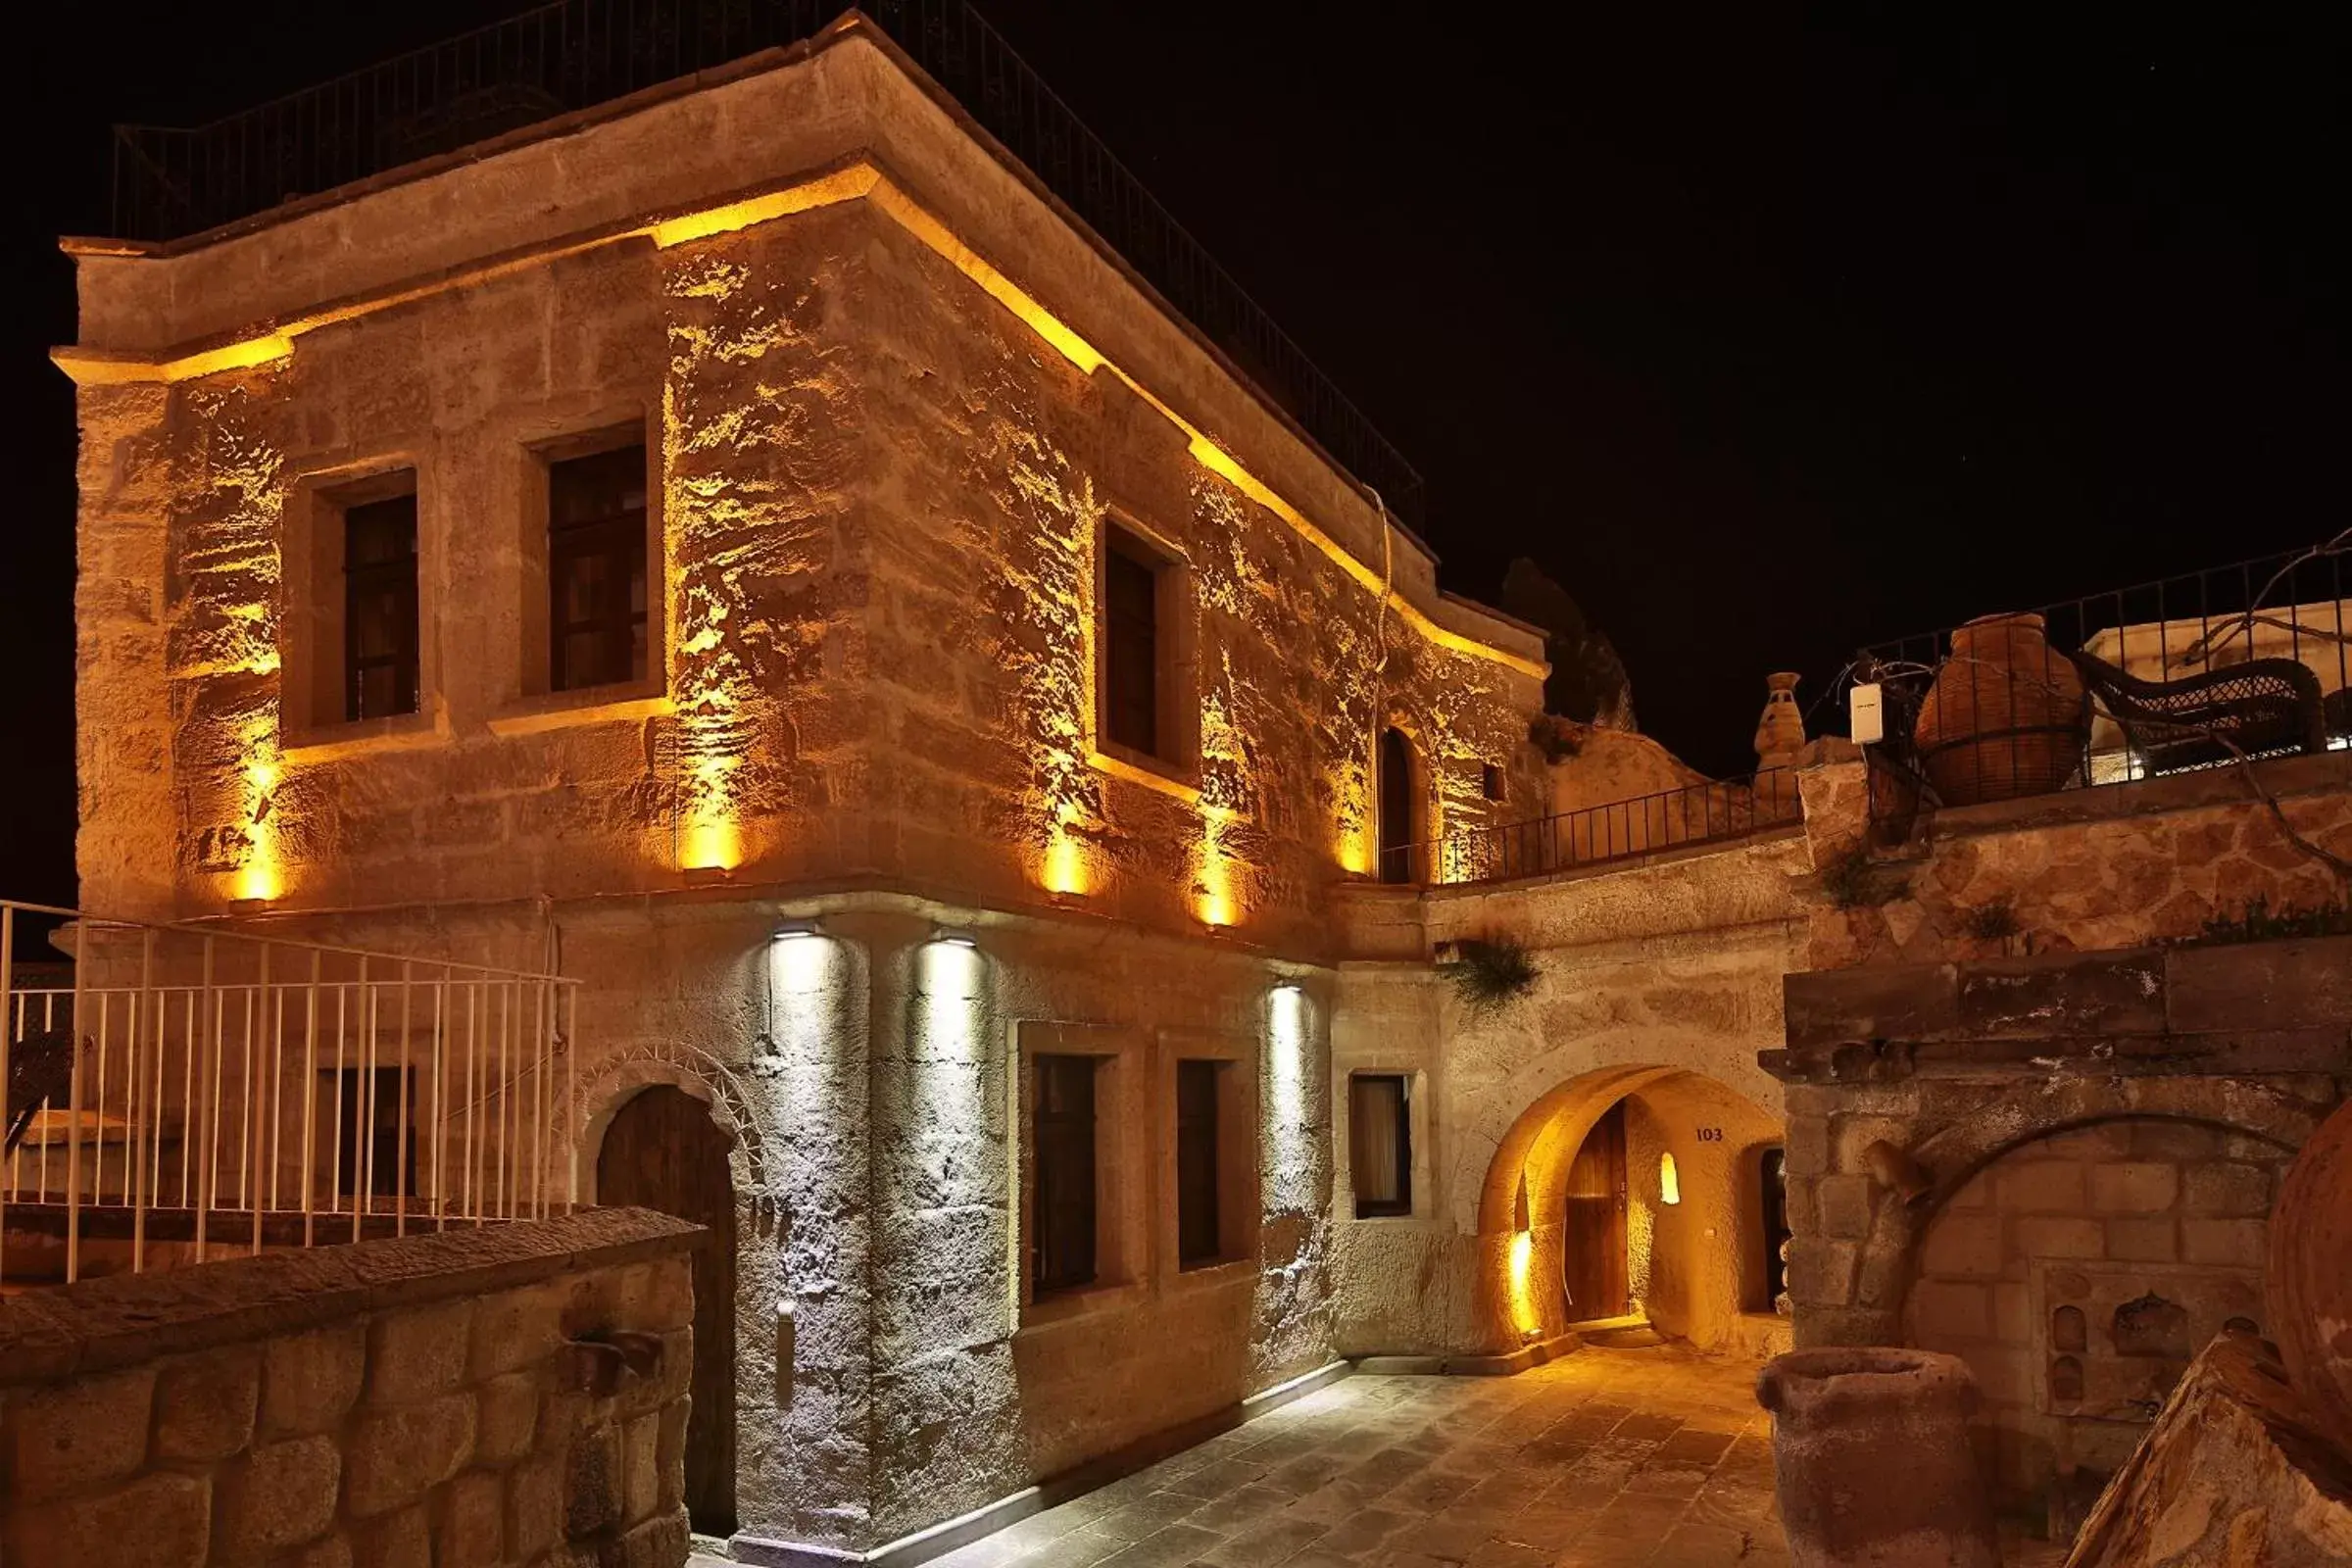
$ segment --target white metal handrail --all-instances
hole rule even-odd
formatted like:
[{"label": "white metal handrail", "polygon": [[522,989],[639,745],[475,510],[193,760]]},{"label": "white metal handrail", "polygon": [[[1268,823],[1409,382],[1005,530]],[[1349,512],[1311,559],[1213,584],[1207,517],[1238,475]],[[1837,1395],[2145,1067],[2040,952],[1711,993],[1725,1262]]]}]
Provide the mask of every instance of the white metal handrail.
[{"label": "white metal handrail", "polygon": [[[578,983],[558,975],[188,926],[101,919],[73,910],[0,901],[0,1085],[5,1085],[7,1153],[0,1171],[0,1285],[79,1278],[102,1248],[106,1267],[138,1270],[220,1254],[534,1217],[578,1204],[578,1174],[573,1154]],[[20,915],[58,915],[74,921],[74,984],[16,988],[13,956]]]}]

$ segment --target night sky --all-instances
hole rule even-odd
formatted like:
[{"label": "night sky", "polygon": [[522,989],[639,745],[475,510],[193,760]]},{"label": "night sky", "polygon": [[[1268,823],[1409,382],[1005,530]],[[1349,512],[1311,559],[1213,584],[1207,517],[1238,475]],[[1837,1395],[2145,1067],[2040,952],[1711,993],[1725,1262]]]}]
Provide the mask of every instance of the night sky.
[{"label": "night sky", "polygon": [[[1740,769],[1769,669],[1802,669],[1811,699],[1860,644],[2318,540],[2344,527],[2347,48],[2342,35],[2241,25],[2217,9],[2190,29],[2141,16],[2071,36],[2047,24],[1956,23],[1915,6],[1869,25],[1806,22],[1791,8],[1735,7],[1713,20],[1658,8],[1493,8],[978,0],[984,14],[1422,470],[1446,586],[1488,599],[1513,556],[1529,555],[1564,584],[1623,653],[1642,727],[1710,772]],[[71,277],[53,237],[106,230],[108,122],[195,122],[520,8],[429,0],[367,7],[187,1],[54,8],[45,51],[22,40],[6,253],[8,313],[0,362],[15,488],[0,577],[0,656],[11,673],[0,893],[71,901],[73,400],[45,350],[74,336]]]}]

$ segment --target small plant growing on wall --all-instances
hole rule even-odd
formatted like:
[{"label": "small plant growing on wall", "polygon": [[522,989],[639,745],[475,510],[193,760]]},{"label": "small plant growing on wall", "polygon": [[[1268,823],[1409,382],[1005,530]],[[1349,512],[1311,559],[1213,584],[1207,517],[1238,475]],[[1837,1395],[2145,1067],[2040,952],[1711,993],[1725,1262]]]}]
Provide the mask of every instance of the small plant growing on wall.
[{"label": "small plant growing on wall", "polygon": [[2273,911],[2265,895],[2256,894],[2235,914],[2216,914],[2205,922],[2199,935],[2187,940],[2192,945],[2229,945],[2277,940],[2352,935],[2352,896],[2337,902],[2306,906],[2290,904]]},{"label": "small plant growing on wall", "polygon": [[2002,896],[1961,910],[1960,924],[1964,935],[1979,942],[1998,942],[2005,954],[2012,951],[2014,943],[2025,931],[2010,897]]},{"label": "small plant growing on wall", "polygon": [[1491,1014],[1533,990],[1540,970],[1523,943],[1507,935],[1461,939],[1451,945],[1451,954],[1439,964],[1439,971],[1452,986],[1466,1008],[1476,1016]]},{"label": "small plant growing on wall", "polygon": [[1908,892],[1907,878],[1874,862],[1867,846],[1860,844],[1830,861],[1818,874],[1818,884],[1825,897],[1839,910],[1886,905]]}]

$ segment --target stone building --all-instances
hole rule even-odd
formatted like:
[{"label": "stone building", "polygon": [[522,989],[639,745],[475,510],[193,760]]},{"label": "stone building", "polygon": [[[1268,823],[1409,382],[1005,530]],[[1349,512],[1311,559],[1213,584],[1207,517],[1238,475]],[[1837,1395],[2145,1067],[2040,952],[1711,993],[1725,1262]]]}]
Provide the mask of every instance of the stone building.
[{"label": "stone building", "polygon": [[[1718,1353],[1887,1339],[1960,1349],[1994,1396],[1984,1441],[2017,1507],[2116,1462],[2182,1341],[2263,1312],[2246,1273],[2282,1157],[2342,1091],[2352,1003],[2213,978],[2247,959],[2148,956],[2250,899],[2324,894],[2330,875],[2278,827],[2352,855],[2352,756],[2264,763],[2271,805],[2211,774],[1942,813],[1851,881],[1872,827],[1861,755],[1820,740],[1750,784],[1713,786],[1629,732],[1544,747],[1542,633],[1438,591],[1433,557],[1348,468],[872,24],[855,17],[809,39],[161,243],[74,240],[81,332],[57,358],[79,389],[80,874],[89,910],[556,971],[576,983],[557,1196],[669,1208],[718,1233],[699,1265],[687,1506],[746,1561],[813,1562],[1017,1517],[1039,1484],[1103,1473],[1348,1361],[1502,1373],[1576,1348],[1579,1323],[1639,1321]],[[1968,998],[2034,984],[2083,1015],[2048,1038]],[[1464,980],[1498,941],[1529,954],[1535,973],[1497,1002]],[[1514,823],[1572,821],[1567,847],[1513,859]],[[2154,1298],[2144,1354],[2116,1341],[2117,1310]]]},{"label": "stone building", "polygon": [[1407,873],[1425,839],[1538,807],[1541,768],[1524,743],[1544,671],[1537,633],[1437,591],[1430,553],[871,26],[853,20],[811,42],[165,245],[75,241],[81,335],[57,357],[80,388],[80,869],[87,907],[559,969],[580,980],[572,1123],[584,1198],[651,1201],[732,1230],[726,1266],[706,1273],[699,1355],[714,1358],[687,1465],[697,1526],[753,1556],[876,1547],[1231,1407],[1334,1361],[1330,1028],[1340,981],[1330,900],[1343,883]]}]

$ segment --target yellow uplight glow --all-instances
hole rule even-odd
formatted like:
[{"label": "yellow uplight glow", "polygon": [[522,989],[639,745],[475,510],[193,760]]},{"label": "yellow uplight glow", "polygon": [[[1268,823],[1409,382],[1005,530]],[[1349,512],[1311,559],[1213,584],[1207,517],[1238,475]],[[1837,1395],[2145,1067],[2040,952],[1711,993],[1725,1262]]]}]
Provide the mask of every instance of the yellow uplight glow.
[{"label": "yellow uplight glow", "polygon": [[1680,1205],[1679,1175],[1676,1161],[1671,1152],[1661,1152],[1659,1166],[1660,1201],[1666,1205]]},{"label": "yellow uplight glow", "polygon": [[1513,1233],[1508,1247],[1509,1309],[1513,1324],[1523,1337],[1537,1331],[1541,1324],[1541,1315],[1534,1298],[1532,1269],[1534,1253],[1532,1233],[1524,1230]]},{"label": "yellow uplight glow", "polygon": [[244,768],[246,838],[243,860],[230,876],[231,899],[241,903],[273,901],[284,891],[277,848],[274,813],[275,796],[282,775],[271,735],[262,734],[251,739]]},{"label": "yellow uplight glow", "polygon": [[1044,855],[1041,870],[1042,883],[1046,890],[1056,895],[1084,896],[1089,890],[1090,880],[1082,845],[1065,823],[1057,823]]},{"label": "yellow uplight glow", "polygon": [[1196,874],[1196,915],[1203,924],[1214,927],[1228,927],[1239,923],[1241,908],[1234,887],[1234,873],[1225,836],[1236,814],[1231,808],[1204,803],[1201,807],[1202,833]]}]

